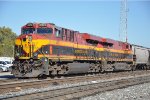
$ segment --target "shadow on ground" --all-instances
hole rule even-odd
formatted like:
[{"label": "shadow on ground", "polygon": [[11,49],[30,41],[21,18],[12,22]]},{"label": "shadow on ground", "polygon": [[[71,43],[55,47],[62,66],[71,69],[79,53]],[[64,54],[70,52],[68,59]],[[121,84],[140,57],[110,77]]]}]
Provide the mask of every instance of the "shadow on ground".
[{"label": "shadow on ground", "polygon": [[15,78],[15,76],[8,73],[3,72],[1,73],[0,74],[0,79],[8,79]]}]

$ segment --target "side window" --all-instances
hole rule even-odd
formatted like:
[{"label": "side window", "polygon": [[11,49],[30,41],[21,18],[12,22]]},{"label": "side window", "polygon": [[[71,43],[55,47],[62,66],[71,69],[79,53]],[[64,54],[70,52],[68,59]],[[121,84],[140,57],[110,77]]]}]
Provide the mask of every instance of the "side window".
[{"label": "side window", "polygon": [[55,29],[56,38],[57,37],[61,37],[61,30]]},{"label": "side window", "polygon": [[3,61],[3,65],[6,65],[5,61],[4,63]]},{"label": "side window", "polygon": [[6,65],[7,64],[3,61],[0,61],[0,64]]},{"label": "side window", "polygon": [[130,45],[130,49],[132,49],[132,45]]}]

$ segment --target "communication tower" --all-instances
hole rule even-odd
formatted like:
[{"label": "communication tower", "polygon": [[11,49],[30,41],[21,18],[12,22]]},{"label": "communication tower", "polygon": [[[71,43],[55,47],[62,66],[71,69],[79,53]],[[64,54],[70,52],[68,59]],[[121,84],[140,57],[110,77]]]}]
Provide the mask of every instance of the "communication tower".
[{"label": "communication tower", "polygon": [[127,20],[128,22],[127,17],[128,10],[127,5],[127,0],[121,0],[120,14],[120,22],[119,35],[120,41],[127,42],[128,41],[127,30]]}]

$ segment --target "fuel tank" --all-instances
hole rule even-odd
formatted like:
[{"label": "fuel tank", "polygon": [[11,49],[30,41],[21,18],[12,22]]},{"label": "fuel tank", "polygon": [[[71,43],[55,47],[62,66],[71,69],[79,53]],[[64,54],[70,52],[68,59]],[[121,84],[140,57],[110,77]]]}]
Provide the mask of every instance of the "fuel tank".
[{"label": "fuel tank", "polygon": [[91,64],[85,63],[69,63],[68,65],[68,69],[67,73],[70,74],[83,73],[85,73],[89,71],[90,65]]}]

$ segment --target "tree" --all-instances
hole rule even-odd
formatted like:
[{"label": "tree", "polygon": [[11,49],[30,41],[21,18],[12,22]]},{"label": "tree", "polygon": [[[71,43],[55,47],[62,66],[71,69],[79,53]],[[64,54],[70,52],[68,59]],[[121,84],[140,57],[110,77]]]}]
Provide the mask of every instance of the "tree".
[{"label": "tree", "polygon": [[14,49],[15,38],[17,37],[16,33],[12,32],[13,31],[9,28],[4,26],[2,27],[0,27],[0,56],[9,57],[13,57],[13,50],[14,52],[13,48]]}]

